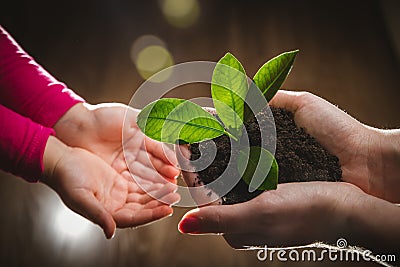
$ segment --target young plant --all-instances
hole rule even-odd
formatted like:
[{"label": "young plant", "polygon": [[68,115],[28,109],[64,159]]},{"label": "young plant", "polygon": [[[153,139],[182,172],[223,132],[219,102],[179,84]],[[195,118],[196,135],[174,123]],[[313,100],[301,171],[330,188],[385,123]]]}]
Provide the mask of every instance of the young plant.
[{"label": "young plant", "polygon": [[[217,64],[213,72],[211,87],[212,98],[216,112],[222,123],[200,106],[187,100],[174,98],[163,98],[149,104],[138,114],[137,123],[145,135],[158,141],[173,144],[192,144],[216,138],[224,134],[229,136],[233,142],[239,143],[244,128],[244,124],[253,114],[246,103],[246,97],[249,97],[249,83],[242,65],[231,53],[227,53]],[[273,155],[267,150],[261,147],[247,147],[239,151],[237,168],[242,178],[249,186],[249,191],[276,189],[278,181],[278,165]],[[265,63],[257,72],[252,80],[261,92],[267,102],[271,100],[285,80],[291,69],[298,51],[299,50],[283,53]],[[270,170],[267,174],[265,170]]]}]

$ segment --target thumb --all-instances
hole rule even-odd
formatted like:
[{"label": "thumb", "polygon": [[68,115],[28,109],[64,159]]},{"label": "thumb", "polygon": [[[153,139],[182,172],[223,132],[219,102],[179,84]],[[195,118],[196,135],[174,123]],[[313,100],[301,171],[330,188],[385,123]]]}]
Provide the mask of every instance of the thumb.
[{"label": "thumb", "polygon": [[298,101],[299,97],[304,93],[302,92],[294,91],[278,90],[278,91],[274,97],[273,97],[269,103],[270,106],[278,107],[286,109],[294,113],[296,112],[299,107],[299,103]]},{"label": "thumb", "polygon": [[252,216],[251,211],[251,207],[246,203],[239,203],[241,204],[229,205],[216,205],[203,207],[192,210],[185,214],[179,223],[178,229],[181,233],[194,234],[217,233],[246,233],[252,220],[249,216]]},{"label": "thumb", "polygon": [[102,228],[107,239],[113,238],[116,228],[116,224],[112,216],[101,204],[96,198],[93,194],[88,193],[80,195],[79,207],[78,207],[77,211],[82,215],[94,223],[98,225]]}]

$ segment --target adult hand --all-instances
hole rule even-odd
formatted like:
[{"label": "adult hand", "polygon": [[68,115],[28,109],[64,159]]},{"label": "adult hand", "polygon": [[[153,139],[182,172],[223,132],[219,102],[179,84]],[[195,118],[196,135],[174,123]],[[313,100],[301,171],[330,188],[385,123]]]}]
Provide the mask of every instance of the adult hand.
[{"label": "adult hand", "polygon": [[[363,125],[330,103],[312,94],[281,91],[274,98],[271,105],[285,108],[293,112],[296,123],[317,139],[322,145],[339,158],[343,172],[343,179],[349,183],[312,182],[302,183],[279,184],[277,190],[264,192],[259,196],[247,202],[233,205],[221,206],[216,205],[204,207],[191,211],[184,216],[179,225],[180,232],[193,234],[212,233],[222,233],[229,244],[236,248],[259,245],[278,246],[303,245],[318,241],[333,243],[340,237],[347,239],[350,244],[363,246],[378,251],[386,250],[390,252],[398,246],[400,212],[396,205],[364,193],[360,188],[369,193],[394,201],[398,198],[399,187],[395,177],[399,157],[394,145],[388,147],[387,143],[399,143],[400,138],[394,138],[395,132],[391,132],[390,137],[383,131]],[[390,138],[398,141],[389,142]],[[381,166],[392,166],[385,169]],[[374,176],[378,173],[383,176]]]},{"label": "adult hand", "polygon": [[[46,146],[44,157],[45,172],[42,181],[54,189],[69,208],[97,224],[102,228],[107,238],[112,238],[116,227],[132,227],[144,224],[164,217],[172,213],[172,208],[163,203],[173,203],[179,200],[179,196],[175,192],[176,185],[172,184],[164,185],[156,183],[150,183],[142,185],[143,189],[131,180],[126,179],[99,157],[83,149],[68,147],[55,137],[50,137]],[[155,198],[148,195],[144,190],[151,193]]]},{"label": "adult hand", "polygon": [[271,101],[270,105],[284,108],[294,113],[294,118],[297,125],[303,128],[331,153],[339,158],[340,163],[342,170],[343,180],[356,185],[369,194],[394,202],[400,203],[400,178],[398,174],[400,173],[400,132],[396,130],[389,131],[381,130],[364,125],[327,101],[317,96],[307,92],[293,92],[280,90]]},{"label": "adult hand", "polygon": [[234,248],[244,248],[248,246],[266,245],[270,246],[294,246],[310,244],[316,241],[322,241],[334,244],[338,238],[344,238],[352,245],[360,245],[371,249],[375,252],[379,250],[394,251],[398,246],[400,210],[393,204],[367,194],[354,185],[342,182],[309,182],[305,183],[297,183],[279,184],[277,190],[266,191],[257,197],[247,202],[231,205],[211,205],[190,211],[184,216],[179,225],[179,230],[184,233],[196,234],[215,233],[222,233],[227,242]]}]

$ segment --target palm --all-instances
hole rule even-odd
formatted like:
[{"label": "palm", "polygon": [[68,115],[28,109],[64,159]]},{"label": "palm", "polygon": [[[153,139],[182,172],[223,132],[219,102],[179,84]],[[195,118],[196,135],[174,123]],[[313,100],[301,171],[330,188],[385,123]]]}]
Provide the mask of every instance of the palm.
[{"label": "palm", "polygon": [[[76,148],[61,158],[54,175],[62,178],[53,181],[52,187],[57,190],[65,203],[73,210],[77,212],[101,226],[109,238],[112,234],[116,225],[119,227],[132,227],[144,224],[164,217],[171,213],[172,209],[163,202],[172,202],[176,201],[178,197],[174,190],[174,185],[164,186],[155,183],[146,185],[145,190],[156,196],[157,200],[151,197],[133,182],[125,179],[101,159],[83,149]],[[74,169],[69,167],[74,165]]]},{"label": "palm", "polygon": [[294,116],[296,123],[301,127],[305,128],[308,133],[315,138],[331,153],[339,158],[343,174],[343,180],[355,184],[367,192],[369,189],[369,176],[365,154],[366,156],[368,152],[364,151],[369,145],[361,143],[370,140],[364,126],[353,118],[330,103],[314,95],[306,93],[279,92],[274,98],[270,105],[282,107],[294,112]]},{"label": "palm", "polygon": [[126,179],[131,180],[133,175],[135,181],[141,184],[175,182],[173,178],[179,174],[178,170],[171,165],[177,163],[173,152],[168,149],[164,149],[161,143],[152,140],[144,136],[136,124],[136,117],[139,111],[120,104],[102,104],[95,105],[91,112],[93,118],[90,122],[83,126],[82,133],[70,133],[67,126],[61,130],[60,137],[65,143],[69,145],[83,148],[97,155],[109,164]]}]

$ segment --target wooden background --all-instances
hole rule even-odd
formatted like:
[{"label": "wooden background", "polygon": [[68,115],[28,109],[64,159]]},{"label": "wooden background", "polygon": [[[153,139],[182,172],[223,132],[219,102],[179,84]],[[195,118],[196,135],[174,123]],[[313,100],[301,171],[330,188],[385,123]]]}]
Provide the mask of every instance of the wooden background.
[{"label": "wooden background", "polygon": [[[393,0],[359,0],[248,1],[200,1],[200,17],[194,25],[186,29],[177,29],[166,22],[157,1],[100,0],[72,1],[27,1],[15,0],[0,4],[0,22],[31,55],[50,72],[92,103],[117,101],[127,104],[135,91],[143,82],[129,56],[130,47],[135,39],[144,34],[153,34],[164,40],[176,63],[197,60],[216,61],[229,50],[243,63],[248,74],[252,75],[269,58],[287,50],[301,49],[291,74],[283,87],[294,90],[307,90],[324,97],[363,122],[376,127],[395,128],[400,126],[399,105],[400,89],[398,35],[400,25],[394,15],[400,13],[399,1]],[[257,261],[256,252],[232,250],[220,236],[183,236],[177,232],[177,222],[187,209],[176,208],[173,216],[151,225],[135,229],[119,230],[113,240],[107,242],[96,227],[89,238],[78,240],[61,239],[58,233],[51,230],[55,220],[52,211],[54,205],[61,205],[59,199],[51,190],[40,184],[32,185],[10,175],[2,173],[0,179],[0,266],[226,266],[280,266],[284,264],[276,261],[269,263]],[[177,91],[170,96],[187,98],[198,96],[209,96],[208,87],[192,85],[190,90]],[[285,263],[290,266],[321,266],[322,263],[295,263]],[[326,262],[326,266],[344,266],[341,262],[332,263]],[[347,264],[351,266],[366,266],[365,262]]]}]

